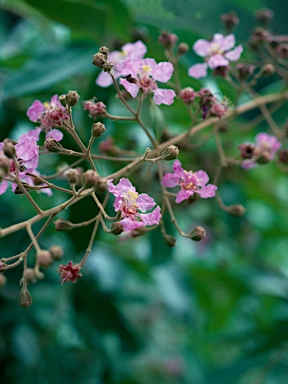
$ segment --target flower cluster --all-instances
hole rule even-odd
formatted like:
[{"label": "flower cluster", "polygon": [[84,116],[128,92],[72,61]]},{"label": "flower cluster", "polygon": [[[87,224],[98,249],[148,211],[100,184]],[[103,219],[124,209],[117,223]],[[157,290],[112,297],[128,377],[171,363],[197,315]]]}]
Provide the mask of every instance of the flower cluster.
[{"label": "flower cluster", "polygon": [[95,119],[99,116],[102,115],[102,116],[106,114],[106,105],[102,102],[95,102],[95,100],[93,99],[91,100],[87,100],[83,102],[83,105],[84,109],[89,111],[89,115],[90,117]]},{"label": "flower cluster", "polygon": [[176,199],[176,203],[180,203],[196,194],[202,198],[209,198],[214,197],[217,189],[217,186],[210,184],[207,185],[209,178],[206,172],[202,170],[196,172],[188,171],[184,170],[181,166],[181,162],[179,160],[175,160],[173,167],[174,173],[169,173],[165,174],[162,180],[162,183],[165,187],[172,188],[176,186],[180,186],[180,190],[177,194]]},{"label": "flower cluster", "polygon": [[52,137],[54,140],[58,141],[62,140],[63,136],[62,132],[57,129],[51,129],[54,127],[62,127],[65,120],[69,120],[69,116],[66,109],[63,107],[58,99],[58,95],[54,95],[49,102],[43,103],[36,99],[27,111],[27,115],[30,121],[40,123],[40,128],[46,131],[46,138]]},{"label": "flower cluster", "polygon": [[195,42],[193,46],[193,49],[197,55],[205,59],[206,63],[196,64],[192,66],[188,69],[188,74],[192,77],[198,79],[207,76],[207,71],[208,67],[213,70],[219,67],[229,67],[229,61],[238,61],[240,57],[243,50],[242,44],[234,48],[235,44],[235,37],[233,33],[227,36],[223,36],[222,34],[214,34],[212,41],[208,41],[204,39],[200,39]]},{"label": "flower cluster", "polygon": [[242,159],[244,159],[242,163],[242,168],[248,169],[254,167],[258,164],[264,164],[274,159],[275,154],[281,146],[281,144],[275,136],[264,133],[259,133],[255,138],[256,143],[244,143],[239,146],[240,151]]},{"label": "flower cluster", "polygon": [[113,205],[116,212],[119,212],[121,218],[120,222],[123,227],[124,231],[130,231],[141,227],[150,226],[158,224],[162,216],[160,212],[160,207],[156,205],[155,200],[145,193],[138,194],[135,188],[127,178],[121,178],[117,185],[113,184],[112,180],[108,180],[108,191],[113,194],[116,198]]}]

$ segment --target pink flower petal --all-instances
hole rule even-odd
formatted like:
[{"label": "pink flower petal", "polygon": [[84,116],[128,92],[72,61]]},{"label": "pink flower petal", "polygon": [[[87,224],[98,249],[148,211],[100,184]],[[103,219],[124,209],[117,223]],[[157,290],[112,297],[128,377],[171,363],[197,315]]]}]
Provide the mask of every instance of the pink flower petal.
[{"label": "pink flower petal", "polygon": [[35,100],[31,106],[29,107],[27,111],[27,115],[30,121],[35,122],[36,122],[44,111],[45,109],[44,105],[39,100]]},{"label": "pink flower petal", "polygon": [[152,74],[155,80],[159,81],[164,83],[168,81],[172,76],[174,69],[173,65],[169,62],[159,62],[156,67],[153,69]]},{"label": "pink flower petal", "polygon": [[[96,80],[96,84],[101,87],[107,87],[113,84],[113,81],[111,77],[107,72],[101,71]],[[115,72],[114,75],[115,77]]]},{"label": "pink flower petal", "polygon": [[223,55],[217,54],[212,56],[211,56],[208,61],[208,66],[212,69],[214,69],[221,66],[227,66],[229,65],[229,61],[222,56]]},{"label": "pink flower petal", "polygon": [[192,66],[188,69],[188,75],[196,79],[197,79],[208,76],[207,75],[207,64],[205,63],[201,64],[196,64]]},{"label": "pink flower petal", "polygon": [[46,134],[46,139],[51,137],[52,138],[57,141],[61,141],[63,138],[63,133],[57,129],[53,129],[49,131]]},{"label": "pink flower petal", "polygon": [[6,191],[8,187],[8,182],[5,180],[4,179],[2,183],[0,183],[0,195],[4,194]]},{"label": "pink flower petal", "polygon": [[154,96],[153,98],[156,104],[159,105],[163,104],[168,105],[169,105],[173,104],[174,100],[175,96],[176,98],[176,94],[173,90],[163,89],[157,88],[154,92]]},{"label": "pink flower petal", "polygon": [[139,90],[139,89],[137,85],[133,83],[128,82],[125,78],[120,78],[119,82],[130,94],[134,99],[138,94]]},{"label": "pink flower petal", "polygon": [[205,57],[209,55],[209,50],[211,46],[211,42],[208,41],[203,39],[200,39],[196,41],[193,46],[193,49],[197,55],[201,57]]},{"label": "pink flower petal", "polygon": [[226,55],[224,55],[228,60],[232,61],[238,61],[243,51],[243,48],[241,44],[234,49],[224,54]]},{"label": "pink flower petal", "polygon": [[227,51],[231,49],[235,46],[235,36],[234,34],[230,34],[225,37],[224,38],[221,45],[221,49],[224,51]]},{"label": "pink flower petal", "polygon": [[208,185],[203,187],[197,191],[201,197],[202,198],[210,198],[215,196],[217,188],[218,187],[212,184],[208,184]]},{"label": "pink flower petal", "polygon": [[179,185],[179,183],[180,177],[177,175],[172,173],[168,173],[166,174],[165,174],[162,180],[161,184],[165,186],[165,187],[172,188],[178,185]]}]

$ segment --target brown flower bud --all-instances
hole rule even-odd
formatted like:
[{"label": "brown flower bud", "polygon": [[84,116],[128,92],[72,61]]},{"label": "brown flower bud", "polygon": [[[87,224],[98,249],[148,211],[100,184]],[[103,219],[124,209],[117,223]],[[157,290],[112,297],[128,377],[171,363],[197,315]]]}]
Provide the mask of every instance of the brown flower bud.
[{"label": "brown flower bud", "polygon": [[27,311],[28,307],[32,304],[32,298],[26,286],[23,286],[21,290],[20,289],[18,305],[24,307]]},{"label": "brown flower bud", "polygon": [[182,55],[186,54],[189,50],[189,47],[187,43],[179,43],[177,50],[178,55]]},{"label": "brown flower bud", "polygon": [[75,91],[69,91],[66,96],[66,101],[68,106],[71,107],[75,106],[77,103],[80,97],[78,93]]},{"label": "brown flower bud", "polygon": [[83,175],[83,184],[84,184],[86,188],[90,188],[96,186],[100,179],[100,177],[96,171],[92,170],[87,170]]},{"label": "brown flower bud", "polygon": [[113,63],[108,61],[104,63],[102,67],[102,68],[104,71],[105,72],[111,72],[111,71],[113,67]]},{"label": "brown flower bud", "polygon": [[288,165],[288,149],[281,149],[280,151],[279,149],[278,155],[279,161],[283,164]]},{"label": "brown flower bud", "polygon": [[0,274],[0,287],[4,286],[5,285],[6,285],[7,280],[5,276],[1,273]]},{"label": "brown flower bud", "polygon": [[164,48],[169,49],[173,48],[175,44],[178,39],[177,35],[172,33],[166,32],[162,32],[158,39],[161,44],[162,44]]},{"label": "brown flower bud", "polygon": [[53,260],[50,252],[45,250],[41,250],[36,253],[36,256],[39,266],[43,268],[48,268],[53,262]]},{"label": "brown flower bud", "polygon": [[44,147],[47,151],[52,152],[56,152],[54,153],[60,152],[64,150],[63,146],[57,141],[51,137],[50,137],[46,139],[44,143]]},{"label": "brown flower bud", "polygon": [[226,14],[224,14],[221,16],[221,20],[228,33],[230,33],[234,28],[236,26],[239,24],[239,19],[236,13],[234,12],[230,12]]},{"label": "brown flower bud", "polygon": [[14,145],[14,144],[11,139],[6,139],[3,141],[3,145],[2,150],[7,157],[12,159],[16,157],[16,151]]},{"label": "brown flower bud", "polygon": [[81,174],[75,169],[69,169],[65,174],[65,175],[67,179],[70,184],[75,184],[79,182],[81,177]]},{"label": "brown flower bud", "polygon": [[54,222],[55,228],[58,231],[69,231],[73,229],[74,227],[73,223],[67,220],[60,218]]},{"label": "brown flower bud", "polygon": [[265,64],[261,69],[261,75],[264,76],[270,76],[274,74],[275,73],[275,69],[273,65],[271,64]]},{"label": "brown flower bud", "polygon": [[64,253],[62,247],[56,245],[52,245],[49,249],[49,251],[53,260],[57,261],[62,259]]},{"label": "brown flower bud", "polygon": [[269,26],[272,19],[273,19],[274,13],[272,10],[268,9],[261,9],[263,10],[259,10],[256,14],[256,17],[257,19],[263,27],[267,27]]},{"label": "brown flower bud", "polygon": [[66,107],[67,105],[66,99],[66,95],[64,94],[59,96],[58,95],[58,99],[63,107]]},{"label": "brown flower bud", "polygon": [[225,211],[231,215],[240,217],[241,216],[245,213],[246,210],[244,206],[240,204],[234,204],[236,205],[231,205],[227,207],[226,207]]},{"label": "brown flower bud", "polygon": [[0,180],[2,176],[3,177],[7,175],[10,169],[10,163],[9,159],[5,158],[7,157],[1,156],[0,157]]},{"label": "brown flower bud", "polygon": [[107,186],[107,180],[104,178],[100,178],[95,186],[94,185],[95,192],[99,193],[103,193],[107,191],[108,184]]},{"label": "brown flower bud", "polygon": [[115,235],[119,235],[124,232],[124,229],[121,223],[119,222],[114,222],[111,226],[111,233]]},{"label": "brown flower bud", "polygon": [[32,283],[36,282],[37,278],[36,277],[35,270],[31,268],[27,268],[24,273],[24,279],[29,283],[33,282]]},{"label": "brown flower bud", "polygon": [[167,235],[166,234],[164,238],[166,242],[169,247],[174,247],[176,244],[176,240],[173,236]]},{"label": "brown flower bud", "polygon": [[103,46],[99,48],[99,53],[103,54],[103,55],[107,57],[105,58],[108,58],[109,50],[110,49],[105,46]]},{"label": "brown flower bud", "polygon": [[170,145],[163,151],[161,155],[162,159],[168,161],[173,160],[177,158],[179,154],[179,150],[177,146],[174,145]]},{"label": "brown flower bud", "polygon": [[253,65],[240,63],[240,64],[237,65],[236,68],[237,69],[240,80],[244,80],[248,78],[249,76],[253,75],[255,68],[255,66]]},{"label": "brown flower bud", "polygon": [[204,228],[200,226],[196,226],[190,234],[190,238],[195,241],[199,241],[206,237],[206,232]]},{"label": "brown flower bud", "polygon": [[100,122],[99,122],[92,124],[92,132],[91,132],[93,137],[97,138],[101,136],[106,130],[105,125]]},{"label": "brown flower bud", "polygon": [[93,56],[93,60],[92,64],[96,66],[97,67],[102,68],[105,63],[107,60],[106,56],[102,53],[99,52],[94,55]]}]

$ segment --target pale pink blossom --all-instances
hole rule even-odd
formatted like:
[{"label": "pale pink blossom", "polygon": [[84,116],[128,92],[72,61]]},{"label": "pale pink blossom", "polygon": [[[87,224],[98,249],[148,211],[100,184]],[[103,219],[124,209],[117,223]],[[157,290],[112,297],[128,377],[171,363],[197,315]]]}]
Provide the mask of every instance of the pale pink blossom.
[{"label": "pale pink blossom", "polygon": [[133,230],[142,227],[154,225],[158,224],[162,216],[160,212],[160,207],[156,205],[155,200],[145,193],[139,194],[131,183],[128,178],[121,178],[117,185],[113,184],[112,180],[108,180],[108,191],[113,194],[116,198],[113,205],[115,211],[120,213],[121,218],[120,222],[125,232]]},{"label": "pale pink blossom", "polygon": [[[121,51],[112,51],[108,56],[108,60],[113,63],[112,73],[116,79],[120,77],[120,74],[115,67],[117,63],[129,57],[132,59],[142,59],[147,52],[147,48],[143,42],[139,40],[134,43],[128,43],[122,46]],[[96,85],[103,87],[107,87],[113,84],[113,81],[111,77],[107,72],[101,71],[96,81]]]},{"label": "pale pink blossom", "polygon": [[243,51],[243,47],[240,45],[234,48],[235,44],[235,38],[234,34],[232,34],[225,36],[221,34],[214,34],[212,41],[209,41],[202,39],[197,40],[193,46],[193,50],[194,50],[196,54],[204,58],[206,62],[202,64],[198,64],[191,66],[188,70],[188,74],[192,77],[198,79],[207,75],[207,68],[215,69],[218,67],[226,67],[229,65],[229,61],[238,61]]},{"label": "pale pink blossom", "polygon": [[209,178],[206,172],[202,170],[196,172],[188,171],[183,169],[179,160],[175,160],[173,167],[174,173],[169,173],[165,174],[162,180],[162,185],[169,188],[180,186],[180,190],[177,194],[176,199],[176,203],[180,203],[185,200],[188,199],[195,194],[203,198],[209,198],[214,197],[217,189],[217,186],[210,184],[207,185]]}]

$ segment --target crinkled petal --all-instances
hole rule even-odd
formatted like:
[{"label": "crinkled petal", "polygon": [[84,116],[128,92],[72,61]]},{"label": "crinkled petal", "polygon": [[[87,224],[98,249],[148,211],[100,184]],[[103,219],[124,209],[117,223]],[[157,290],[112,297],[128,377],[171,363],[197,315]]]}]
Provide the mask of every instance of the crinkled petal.
[{"label": "crinkled petal", "polygon": [[153,72],[154,70],[157,66],[157,61],[156,63],[155,59],[150,58],[146,58],[142,60],[141,61],[141,66],[146,66],[150,67]]},{"label": "crinkled petal", "polygon": [[224,38],[222,42],[221,47],[222,51],[227,51],[231,49],[235,46],[235,36],[234,34],[230,34],[225,37]]},{"label": "crinkled petal", "polygon": [[188,75],[196,79],[197,79],[208,76],[207,75],[207,64],[205,63],[201,64],[196,64],[192,66],[188,69]]},{"label": "crinkled petal", "polygon": [[181,160],[176,159],[173,164],[173,168],[174,172],[177,176],[182,177],[186,174],[185,173],[182,167],[182,165],[180,161]]},{"label": "crinkled petal", "polygon": [[147,194],[145,193],[143,193],[138,195],[137,202],[139,209],[143,212],[144,212],[148,211],[154,207],[156,203],[155,203],[154,199]]},{"label": "crinkled petal", "polygon": [[134,186],[131,183],[129,179],[125,178],[121,178],[119,182],[116,186],[114,185],[112,180],[108,180],[107,182],[108,186],[108,191],[111,193],[115,196],[125,196],[128,191],[136,192],[134,191],[136,191]]},{"label": "crinkled petal", "polygon": [[159,206],[157,206],[152,212],[145,214],[139,214],[139,216],[144,224],[144,226],[149,226],[157,224],[159,224],[159,222],[162,216],[160,212],[161,210]]},{"label": "crinkled petal", "polygon": [[208,59],[208,66],[212,69],[214,69],[221,66],[227,66],[229,65],[229,61],[222,56],[223,55],[217,54],[212,56]]},{"label": "crinkled petal", "polygon": [[45,110],[44,104],[40,101],[39,100],[35,100],[31,106],[29,107],[27,111],[27,115],[30,121],[35,122],[38,120],[41,115]]},{"label": "crinkled petal", "polygon": [[168,81],[172,76],[174,69],[173,65],[169,62],[162,62],[158,63],[154,69],[153,68],[152,74],[155,80],[164,83]]},{"label": "crinkled petal", "polygon": [[209,178],[208,174],[204,171],[200,170],[200,171],[195,172],[196,178],[197,176],[198,181],[197,185],[202,187],[206,185],[208,183],[209,179]]},{"label": "crinkled petal", "polygon": [[63,133],[57,129],[53,129],[49,131],[46,134],[46,139],[51,138],[52,138],[57,141],[61,141],[63,138]]},{"label": "crinkled petal", "polygon": [[231,61],[235,61],[239,60],[240,57],[243,51],[243,47],[241,44],[234,49],[224,54],[225,58],[226,58]]},{"label": "crinkled petal", "polygon": [[211,46],[211,42],[208,41],[204,39],[200,39],[196,41],[193,46],[193,49],[198,56],[205,57],[209,55],[209,50]]},{"label": "crinkled petal", "polygon": [[119,73],[119,76],[123,76],[124,77],[130,75],[135,78],[136,78],[137,74],[141,71],[142,64],[142,60],[134,59],[133,61],[132,59],[128,57],[127,59],[119,61],[116,65],[115,68]]},{"label": "crinkled petal", "polygon": [[202,198],[210,198],[215,196],[217,188],[218,187],[212,184],[208,184],[208,185],[203,187],[197,191],[201,197]]},{"label": "crinkled petal", "polygon": [[139,88],[136,84],[128,82],[125,78],[120,78],[119,82],[130,94],[134,99],[138,94],[139,90]]},{"label": "crinkled petal", "polygon": [[3,180],[0,184],[0,195],[4,194],[6,191],[8,187],[8,182],[5,180]]},{"label": "crinkled petal", "polygon": [[180,190],[177,194],[175,202],[178,203],[180,203],[185,200],[191,198],[189,197],[194,195],[194,191],[193,190],[189,190],[185,191],[186,190]]},{"label": "crinkled petal", "polygon": [[[101,71],[96,80],[96,84],[101,87],[107,87],[113,84],[113,81],[111,77],[107,72]],[[115,71],[113,73],[115,77],[116,79],[117,77]],[[118,75],[119,77],[119,74]]]},{"label": "crinkled petal", "polygon": [[27,136],[30,136],[36,139],[36,141],[38,141],[40,137],[41,129],[42,128],[36,128],[38,129],[30,130],[27,132]]},{"label": "crinkled petal", "polygon": [[165,187],[172,188],[178,185],[179,185],[179,183],[180,177],[174,173],[169,173],[165,174],[162,180],[161,184],[165,186]]},{"label": "crinkled petal", "polygon": [[176,98],[176,93],[172,90],[166,89],[162,89],[158,88],[154,91],[154,95],[153,97],[154,101],[157,105],[166,104],[164,105],[169,105],[173,104],[174,100],[175,96]]},{"label": "crinkled petal", "polygon": [[147,48],[145,44],[140,40],[139,40],[134,43],[129,43],[125,44],[122,48],[122,50],[128,57],[142,59],[147,52]]}]

